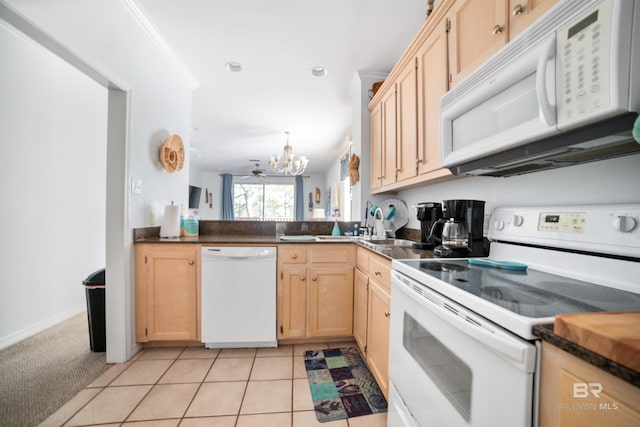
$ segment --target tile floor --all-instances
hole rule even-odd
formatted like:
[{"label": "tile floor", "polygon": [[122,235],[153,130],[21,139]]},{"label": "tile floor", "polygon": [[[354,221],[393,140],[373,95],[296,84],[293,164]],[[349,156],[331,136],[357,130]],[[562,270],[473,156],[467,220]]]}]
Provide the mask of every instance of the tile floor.
[{"label": "tile floor", "polygon": [[356,344],[348,343],[290,345],[261,349],[225,349],[219,350],[189,347],[144,349],[128,362],[114,365],[109,370],[43,422],[40,427],[80,426],[183,427],[211,426],[216,427],[287,427],[323,426],[328,427],[386,427],[387,413],[377,414],[324,423],[317,422],[313,408],[302,355],[305,350],[341,347]]}]

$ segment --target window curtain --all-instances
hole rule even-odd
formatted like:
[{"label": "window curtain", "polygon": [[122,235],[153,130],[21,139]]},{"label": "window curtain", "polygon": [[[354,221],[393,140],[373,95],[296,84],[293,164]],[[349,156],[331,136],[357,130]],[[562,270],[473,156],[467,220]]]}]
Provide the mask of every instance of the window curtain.
[{"label": "window curtain", "polygon": [[234,220],[233,197],[233,178],[231,174],[222,174],[222,220]]},{"label": "window curtain", "polygon": [[295,208],[295,218],[298,222],[304,220],[304,199],[303,176],[298,174],[295,178],[295,198],[294,202]]},{"label": "window curtain", "polygon": [[339,160],[340,164],[340,180],[343,181],[349,178],[349,171],[348,167],[349,161],[349,157],[348,152],[344,157]]}]

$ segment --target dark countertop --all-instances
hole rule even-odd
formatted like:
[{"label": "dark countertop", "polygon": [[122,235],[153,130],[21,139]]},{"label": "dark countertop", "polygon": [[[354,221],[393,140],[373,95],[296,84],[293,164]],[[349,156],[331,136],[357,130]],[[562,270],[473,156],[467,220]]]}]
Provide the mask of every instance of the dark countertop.
[{"label": "dark countertop", "polygon": [[[432,250],[422,250],[404,246],[385,246],[379,245],[375,248],[368,247],[356,240],[297,241],[283,241],[276,234],[274,225],[267,222],[253,221],[203,221],[200,225],[200,235],[191,237],[167,238],[159,238],[160,227],[150,227],[134,229],[133,234],[134,243],[164,243],[215,244],[269,245],[278,244],[336,244],[355,243],[390,259],[418,259],[434,257]],[[330,235],[334,222],[284,222],[284,235]],[[398,238],[415,241],[413,230],[406,230],[403,234],[399,234]],[[339,223],[341,229],[352,229],[354,223]]]},{"label": "dark countertop", "polygon": [[632,369],[628,368],[598,354],[556,335],[553,329],[553,325],[543,325],[534,327],[533,334],[547,342],[601,369],[606,372],[619,378],[637,387],[640,387],[640,373]]}]

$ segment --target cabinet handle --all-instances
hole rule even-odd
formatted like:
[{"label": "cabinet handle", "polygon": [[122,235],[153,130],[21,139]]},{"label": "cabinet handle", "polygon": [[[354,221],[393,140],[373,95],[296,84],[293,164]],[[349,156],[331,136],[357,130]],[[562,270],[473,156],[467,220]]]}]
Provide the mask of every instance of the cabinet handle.
[{"label": "cabinet handle", "polygon": [[525,7],[520,4],[517,4],[512,10],[512,15],[515,16],[519,15],[523,13],[525,9]]},{"label": "cabinet handle", "polygon": [[291,257],[293,259],[297,259],[297,254],[292,254]]},{"label": "cabinet handle", "polygon": [[503,28],[500,24],[494,26],[492,31],[494,35],[495,35],[499,34],[503,32]]},{"label": "cabinet handle", "polygon": [[314,275],[312,278],[312,281],[315,281],[313,282],[317,281],[317,276]]},{"label": "cabinet handle", "polygon": [[373,273],[377,276],[381,276],[381,272],[377,270]]},{"label": "cabinet handle", "polygon": [[389,316],[390,318],[390,313],[389,311],[385,311],[384,314],[384,316],[388,318]]},{"label": "cabinet handle", "polygon": [[189,262],[189,265],[193,265],[194,263],[194,261],[193,260],[189,260],[188,264]]},{"label": "cabinet handle", "polygon": [[305,276],[300,276],[300,280],[303,281],[305,281]]}]

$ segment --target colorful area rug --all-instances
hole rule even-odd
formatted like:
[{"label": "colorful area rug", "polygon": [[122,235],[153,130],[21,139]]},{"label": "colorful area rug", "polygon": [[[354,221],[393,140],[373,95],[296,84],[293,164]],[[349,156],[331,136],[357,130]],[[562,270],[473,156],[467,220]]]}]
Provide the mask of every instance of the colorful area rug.
[{"label": "colorful area rug", "polygon": [[325,422],[383,412],[387,412],[387,403],[378,385],[362,359],[356,347],[309,351],[303,355],[312,398],[316,415],[319,422]]}]

